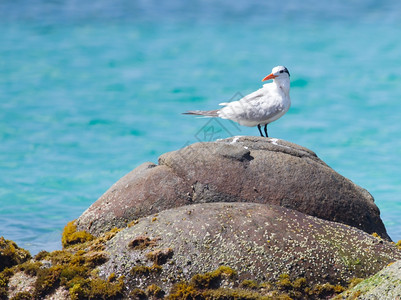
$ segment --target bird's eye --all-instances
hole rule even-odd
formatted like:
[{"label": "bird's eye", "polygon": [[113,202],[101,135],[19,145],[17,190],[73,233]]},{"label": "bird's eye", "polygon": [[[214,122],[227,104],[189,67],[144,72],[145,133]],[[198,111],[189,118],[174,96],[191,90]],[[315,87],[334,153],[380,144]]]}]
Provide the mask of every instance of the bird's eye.
[{"label": "bird's eye", "polygon": [[282,70],[281,69],[279,73],[283,73],[285,71]]}]

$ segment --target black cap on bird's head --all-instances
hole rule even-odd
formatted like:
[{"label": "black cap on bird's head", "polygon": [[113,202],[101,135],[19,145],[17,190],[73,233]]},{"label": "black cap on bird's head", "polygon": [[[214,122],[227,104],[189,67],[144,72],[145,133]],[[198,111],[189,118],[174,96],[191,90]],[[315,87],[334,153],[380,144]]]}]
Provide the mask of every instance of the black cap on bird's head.
[{"label": "black cap on bird's head", "polygon": [[290,77],[290,74],[287,68],[283,66],[277,66],[272,69],[272,73],[265,77],[262,81],[267,81],[265,80],[273,79],[280,76],[280,75],[285,73],[289,75],[287,76]]},{"label": "black cap on bird's head", "polygon": [[285,66],[284,69],[279,71],[281,73],[285,72],[289,75],[287,76],[290,76],[290,74],[287,68]]}]

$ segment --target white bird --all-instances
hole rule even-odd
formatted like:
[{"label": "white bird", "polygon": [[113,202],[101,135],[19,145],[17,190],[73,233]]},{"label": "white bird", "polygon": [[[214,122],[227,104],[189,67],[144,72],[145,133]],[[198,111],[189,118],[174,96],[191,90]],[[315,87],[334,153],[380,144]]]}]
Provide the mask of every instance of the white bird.
[{"label": "white bird", "polygon": [[273,83],[264,84],[262,88],[240,99],[240,100],[227,103],[219,103],[224,107],[220,109],[208,111],[195,110],[189,111],[183,114],[199,115],[209,117],[219,117],[223,119],[228,119],[236,122],[244,126],[252,127],[257,126],[261,136],[263,137],[261,128],[264,124],[264,132],[266,137],[268,137],[267,128],[268,124],[278,119],[282,116],[289,110],[291,103],[289,92],[290,88],[290,75],[288,69],[283,66],[277,66],[272,69],[271,74],[267,75],[262,81],[273,79]]}]

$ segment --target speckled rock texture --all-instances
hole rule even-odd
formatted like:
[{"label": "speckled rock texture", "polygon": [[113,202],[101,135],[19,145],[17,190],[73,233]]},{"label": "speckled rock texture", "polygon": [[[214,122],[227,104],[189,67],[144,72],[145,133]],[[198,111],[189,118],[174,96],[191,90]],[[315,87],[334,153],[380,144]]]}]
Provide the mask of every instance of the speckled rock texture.
[{"label": "speckled rock texture", "polygon": [[[33,293],[35,286],[35,282],[37,279],[37,277],[28,275],[23,272],[18,272],[12,276],[8,285],[8,299],[13,299],[13,297],[17,297],[14,299],[22,299],[18,297],[18,293],[25,292]],[[58,287],[52,291],[47,295],[40,299],[44,300],[67,300],[71,299],[70,293],[63,287]],[[25,299],[29,299],[27,298],[22,298]],[[37,298],[32,298],[35,299]]]},{"label": "speckled rock texture", "polygon": [[373,276],[363,281],[350,290],[349,290],[338,296],[334,299],[355,299],[378,300],[394,300],[401,299],[401,261],[397,261],[384,269]]},{"label": "speckled rock texture", "polygon": [[33,292],[36,279],[36,277],[28,275],[23,272],[18,272],[13,276],[12,276],[9,283],[8,284],[8,296],[10,299],[16,296],[17,293],[22,292]]},{"label": "speckled rock texture", "polygon": [[336,172],[319,159],[314,152],[300,146],[279,139],[256,137],[234,137],[213,142],[193,144],[177,151],[163,154],[159,159],[159,165],[144,163],[121,179],[80,216],[77,222],[78,230],[85,230],[96,236],[115,227],[124,227],[130,221],[170,208],[197,203],[220,202],[244,202],[267,203],[294,209],[309,215],[350,225],[370,233],[376,232],[385,239],[390,239],[380,218],[380,213],[372,197],[368,192]]},{"label": "speckled rock texture", "polygon": [[100,267],[99,275],[106,278],[113,272],[118,276],[125,275],[127,286],[131,288],[138,287],[143,288],[151,284],[157,284],[167,292],[173,283],[182,280],[187,280],[196,274],[213,271],[221,265],[230,267],[238,272],[238,283],[247,278],[263,282],[277,280],[280,274],[287,273],[293,278],[304,277],[310,282],[344,283],[351,278],[369,276],[376,273],[389,263],[401,258],[401,252],[395,245],[350,226],[309,216],[296,211],[273,205],[253,203],[206,203],[190,205],[164,211],[138,220],[136,224],[121,231],[108,242],[105,251],[110,254],[108,261]]}]

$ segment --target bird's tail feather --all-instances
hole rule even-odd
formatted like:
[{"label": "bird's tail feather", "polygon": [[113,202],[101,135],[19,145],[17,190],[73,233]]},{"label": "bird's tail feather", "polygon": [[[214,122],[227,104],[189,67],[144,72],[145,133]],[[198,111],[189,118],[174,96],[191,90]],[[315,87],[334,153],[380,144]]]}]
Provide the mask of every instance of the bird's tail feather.
[{"label": "bird's tail feather", "polygon": [[195,115],[205,116],[212,117],[218,117],[218,111],[220,110],[213,110],[207,111],[196,110],[192,111],[188,111],[182,114]]}]

